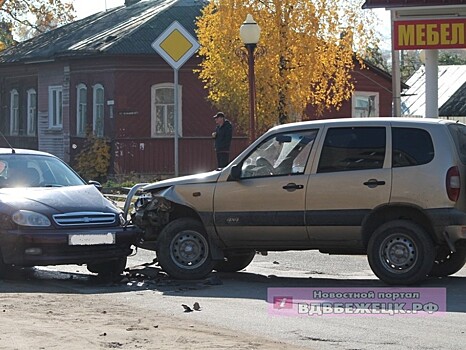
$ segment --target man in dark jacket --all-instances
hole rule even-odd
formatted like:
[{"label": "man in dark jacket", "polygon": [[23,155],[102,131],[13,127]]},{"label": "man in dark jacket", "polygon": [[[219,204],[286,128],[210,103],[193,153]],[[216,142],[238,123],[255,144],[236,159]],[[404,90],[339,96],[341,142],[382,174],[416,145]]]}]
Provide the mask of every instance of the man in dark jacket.
[{"label": "man in dark jacket", "polygon": [[212,136],[215,140],[215,149],[217,157],[218,167],[222,168],[229,164],[229,155],[232,136],[232,125],[230,121],[226,119],[224,113],[219,112],[213,117],[216,124],[216,129]]}]

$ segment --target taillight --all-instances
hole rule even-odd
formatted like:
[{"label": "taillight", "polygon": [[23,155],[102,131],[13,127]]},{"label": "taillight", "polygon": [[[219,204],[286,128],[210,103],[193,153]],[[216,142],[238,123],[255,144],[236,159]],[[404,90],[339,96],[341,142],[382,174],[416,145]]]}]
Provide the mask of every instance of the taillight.
[{"label": "taillight", "polygon": [[454,166],[449,169],[447,173],[446,180],[446,187],[448,196],[450,200],[455,202],[459,199],[461,183],[460,178],[459,170],[457,166]]}]

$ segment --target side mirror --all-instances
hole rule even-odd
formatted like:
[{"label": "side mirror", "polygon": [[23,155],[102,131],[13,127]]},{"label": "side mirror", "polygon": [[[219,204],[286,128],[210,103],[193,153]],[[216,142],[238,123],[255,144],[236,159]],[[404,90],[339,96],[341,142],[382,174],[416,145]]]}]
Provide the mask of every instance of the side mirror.
[{"label": "side mirror", "polygon": [[100,182],[92,180],[91,180],[89,181],[88,182],[88,183],[94,185],[101,193],[102,191],[102,186]]},{"label": "side mirror", "polygon": [[241,176],[241,164],[235,164],[231,169],[230,175],[230,179],[236,181],[240,180]]}]

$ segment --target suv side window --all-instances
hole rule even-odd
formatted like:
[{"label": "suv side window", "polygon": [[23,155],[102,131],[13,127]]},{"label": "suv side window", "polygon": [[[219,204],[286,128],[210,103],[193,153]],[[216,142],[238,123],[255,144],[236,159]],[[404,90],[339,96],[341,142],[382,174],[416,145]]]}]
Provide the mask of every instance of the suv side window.
[{"label": "suv side window", "polygon": [[426,130],[415,128],[406,128],[392,127],[392,167],[401,167],[421,165],[429,163],[434,157],[434,150],[432,140],[430,135]]},{"label": "suv side window", "polygon": [[317,171],[319,173],[373,169],[382,168],[384,163],[386,148],[386,127],[346,127],[344,128],[330,128],[327,133],[324,143]]},{"label": "suv side window", "polygon": [[283,133],[271,136],[262,142],[249,156],[242,165],[241,178],[250,178],[268,176],[277,176],[303,174],[318,130],[306,130]]},{"label": "suv side window", "polygon": [[451,124],[448,126],[451,134],[453,137],[460,158],[462,163],[466,165],[466,126],[462,124],[457,123],[455,124]]}]

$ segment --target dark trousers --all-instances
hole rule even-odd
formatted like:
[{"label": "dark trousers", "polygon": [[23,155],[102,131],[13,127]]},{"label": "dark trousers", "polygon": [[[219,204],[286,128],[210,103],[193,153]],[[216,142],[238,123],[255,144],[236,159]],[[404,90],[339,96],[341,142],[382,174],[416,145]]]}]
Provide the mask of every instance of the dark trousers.
[{"label": "dark trousers", "polygon": [[218,168],[222,168],[228,165],[229,161],[229,152],[218,152],[216,153],[217,157]]}]

